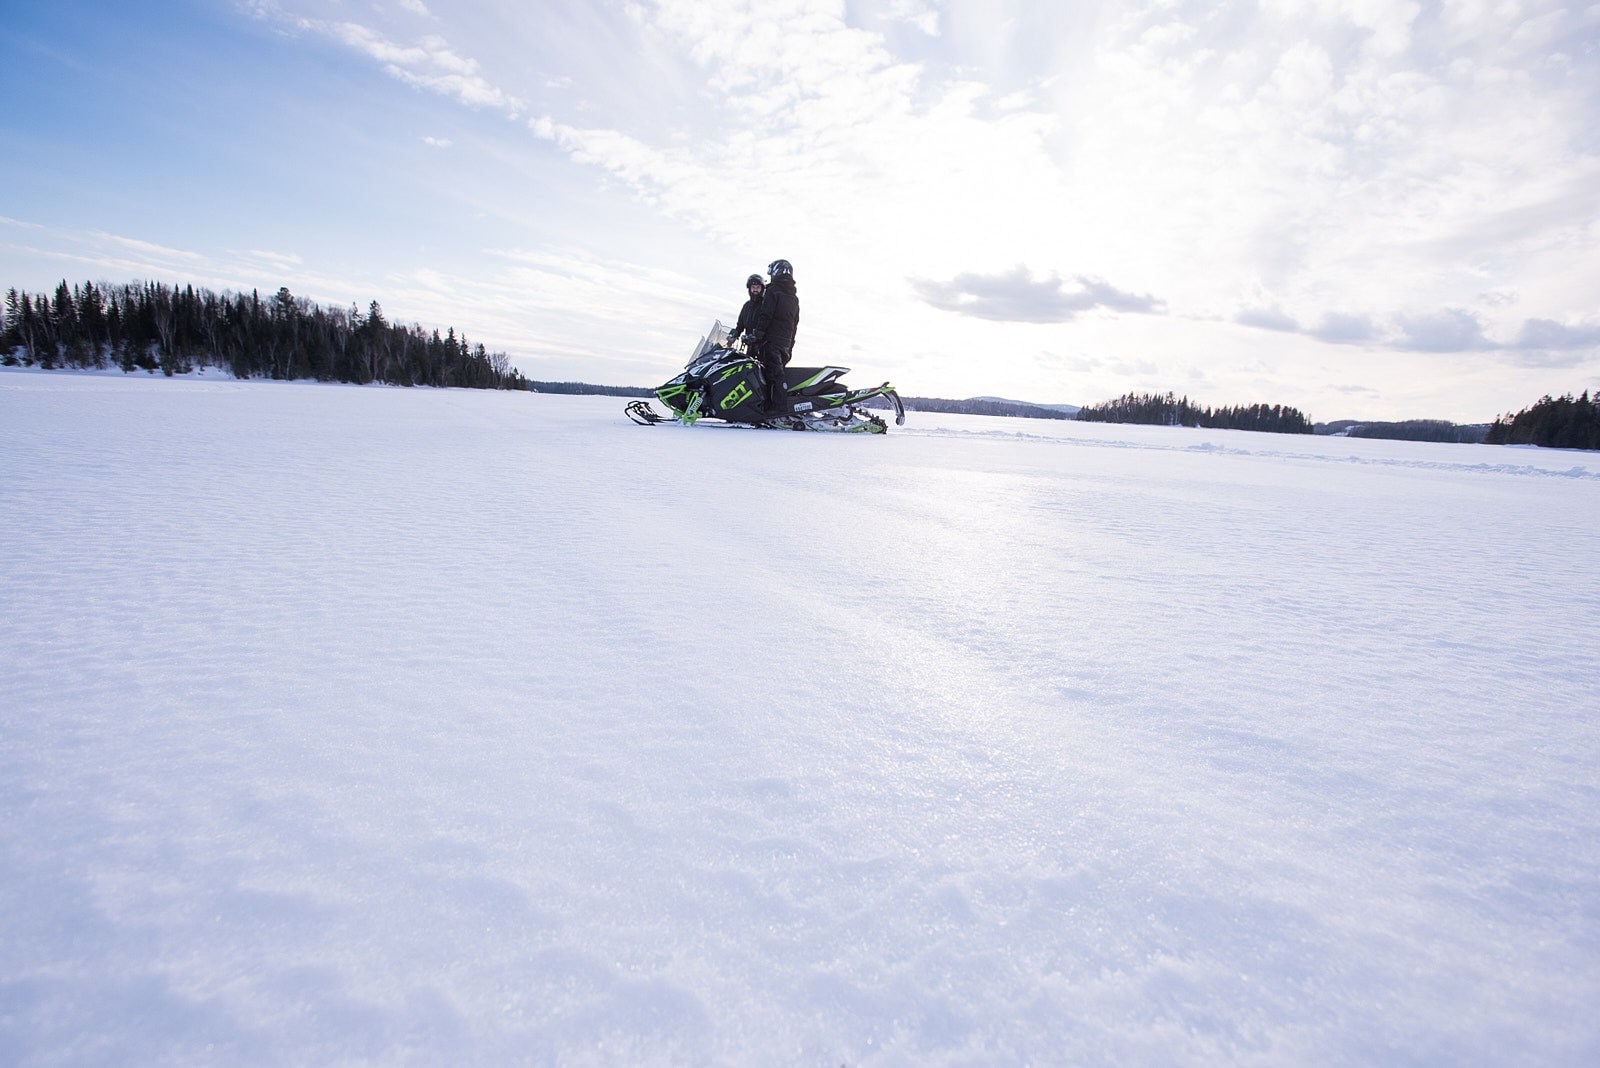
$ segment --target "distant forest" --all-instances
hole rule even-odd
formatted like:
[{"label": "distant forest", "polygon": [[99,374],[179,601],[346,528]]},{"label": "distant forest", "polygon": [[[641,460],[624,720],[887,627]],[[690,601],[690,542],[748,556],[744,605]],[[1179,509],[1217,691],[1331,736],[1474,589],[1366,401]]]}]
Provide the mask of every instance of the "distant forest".
[{"label": "distant forest", "polygon": [[[963,400],[951,400],[923,397],[903,397],[903,402],[907,410],[929,412],[1065,420],[1074,418],[1072,413],[1064,410],[1021,402],[990,398],[971,398]],[[888,407],[887,402],[882,402],[874,407]]]},{"label": "distant forest", "polygon": [[526,382],[504,353],[490,353],[449,329],[446,334],[387,322],[376,300],[364,314],[357,308],[324,308],[283,288],[265,300],[258,293],[236,294],[147,282],[118,285],[68,285],[63,280],[53,296],[9,290],[6,295],[0,362],[9,365],[160,371],[168,375],[187,373],[198,367],[217,367],[240,377],[524,390]]},{"label": "distant forest", "polygon": [[1079,421],[1216,428],[1280,433],[1313,434],[1313,423],[1300,411],[1289,406],[1260,404],[1213,409],[1193,404],[1187,397],[1177,398],[1170,392],[1165,395],[1129,393],[1117,399],[1081,408],[1076,417]]},{"label": "distant forest", "polygon": [[[950,399],[901,395],[901,401],[907,412],[922,412],[1048,419],[1072,419],[1072,413],[1058,408],[993,398]],[[880,397],[867,400],[860,405],[865,408],[889,410],[894,406],[889,400]]]},{"label": "distant forest", "polygon": [[1328,424],[1319,424],[1316,432],[1320,434],[1340,435],[1349,437],[1451,443],[1482,443],[1489,429],[1489,424],[1457,424],[1442,420],[1419,419],[1394,422],[1363,422],[1352,420],[1343,420]]},{"label": "distant forest", "polygon": [[1529,408],[1493,421],[1485,440],[1487,444],[1516,445],[1529,444],[1553,448],[1600,449],[1600,398],[1592,400],[1586,390],[1576,399],[1570,393],[1560,398],[1544,397]]},{"label": "distant forest", "polygon": [[527,380],[525,388],[533,392],[561,395],[594,395],[646,398],[655,396],[655,390],[642,387],[619,387],[569,381],[549,381]]}]

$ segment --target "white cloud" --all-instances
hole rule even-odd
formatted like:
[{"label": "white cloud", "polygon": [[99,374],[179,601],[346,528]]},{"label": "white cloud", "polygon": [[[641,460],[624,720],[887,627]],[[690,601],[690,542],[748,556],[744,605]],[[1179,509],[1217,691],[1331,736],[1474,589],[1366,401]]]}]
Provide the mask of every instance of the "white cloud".
[{"label": "white cloud", "polygon": [[1450,308],[1435,312],[1420,314],[1402,314],[1397,321],[1400,332],[1399,347],[1422,352],[1445,353],[1484,350],[1496,347],[1484,334],[1484,325],[1476,315],[1459,308]]},{"label": "white cloud", "polygon": [[1053,274],[1048,279],[1034,279],[1026,266],[1018,266],[1007,272],[991,275],[963,273],[946,283],[914,278],[913,287],[921,299],[932,307],[978,318],[1004,322],[1045,323],[1069,322],[1088,311],[1129,312],[1151,312],[1160,308],[1160,301],[1148,295],[1120,291],[1102,280],[1081,275],[1067,282]]},{"label": "white cloud", "polygon": [[148,257],[154,262],[196,262],[202,259],[200,255],[189,250],[181,249],[97,230],[90,230],[85,235],[91,242]]},{"label": "white cloud", "polygon": [[1294,318],[1275,306],[1269,307],[1247,307],[1240,310],[1235,316],[1235,321],[1243,325],[1289,333],[1296,333],[1300,331],[1300,325]]},{"label": "white cloud", "polygon": [[337,23],[303,20],[302,26],[334,37],[344,44],[381,63],[387,73],[409,84],[450,97],[470,106],[499,108],[513,114],[524,109],[522,102],[480,76],[477,61],[460,56],[441,37],[429,35],[413,45],[400,45],[386,39],[368,27],[349,22]]},{"label": "white cloud", "polygon": [[1421,6],[1409,0],[1261,0],[1260,7],[1263,12],[1325,32],[1351,26],[1365,34],[1364,49],[1377,56],[1395,56],[1411,45],[1413,25],[1421,12]]},{"label": "white cloud", "polygon": [[95,229],[89,230],[30,225],[27,229],[40,240],[38,246],[9,246],[13,251],[25,253],[32,259],[90,281],[124,282],[141,279],[185,283],[214,288],[247,291],[257,286],[264,271],[304,277],[302,257],[298,254],[255,249],[206,252]]},{"label": "white cloud", "polygon": [[[375,28],[359,23],[301,16],[289,13],[275,0],[246,0],[240,5],[257,18],[302,32],[330,38],[380,64],[386,73],[402,82],[455,100],[471,107],[496,108],[514,116],[525,109],[525,103],[482,76],[478,62],[457,52],[443,37],[429,34],[409,45],[395,42]],[[432,13],[418,0],[402,0],[401,6],[412,13],[432,17]]]},{"label": "white cloud", "polygon": [[940,32],[940,20],[938,10],[924,0],[890,0],[890,17],[910,23],[926,35],[936,37]]},{"label": "white cloud", "polygon": [[303,257],[295,253],[282,253],[268,250],[252,249],[247,252],[248,256],[263,261],[277,269],[292,268],[300,268],[304,262]]},{"label": "white cloud", "polygon": [[1325,313],[1319,323],[1307,332],[1310,336],[1322,341],[1337,344],[1360,344],[1376,341],[1380,335],[1378,329],[1366,316],[1330,311]]},{"label": "white cloud", "polygon": [[1600,317],[1586,322],[1564,323],[1546,319],[1531,319],[1526,321],[1516,343],[1518,349],[1539,352],[1557,352],[1600,348]]}]

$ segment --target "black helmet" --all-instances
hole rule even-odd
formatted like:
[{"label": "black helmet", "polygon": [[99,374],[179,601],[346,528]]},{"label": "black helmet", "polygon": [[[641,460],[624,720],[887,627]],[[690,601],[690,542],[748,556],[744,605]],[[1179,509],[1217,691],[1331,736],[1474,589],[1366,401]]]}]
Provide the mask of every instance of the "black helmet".
[{"label": "black helmet", "polygon": [[748,277],[746,284],[747,288],[752,285],[761,285],[765,287],[765,280],[761,274],[753,274]]},{"label": "black helmet", "polygon": [[780,275],[788,275],[792,276],[793,272],[792,266],[787,260],[781,259],[776,259],[768,267],[768,274],[775,278]]}]

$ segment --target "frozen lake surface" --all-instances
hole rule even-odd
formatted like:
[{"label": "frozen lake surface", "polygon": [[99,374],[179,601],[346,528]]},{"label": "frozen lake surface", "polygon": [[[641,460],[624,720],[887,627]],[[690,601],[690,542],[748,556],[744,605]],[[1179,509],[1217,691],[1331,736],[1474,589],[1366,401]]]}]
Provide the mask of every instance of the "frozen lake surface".
[{"label": "frozen lake surface", "polygon": [[1595,454],[919,414],[881,438],[629,424],[617,398],[0,372],[0,1062],[22,1065],[223,1064],[1146,1065],[1597,1064],[1600,1053],[1600,462]]}]

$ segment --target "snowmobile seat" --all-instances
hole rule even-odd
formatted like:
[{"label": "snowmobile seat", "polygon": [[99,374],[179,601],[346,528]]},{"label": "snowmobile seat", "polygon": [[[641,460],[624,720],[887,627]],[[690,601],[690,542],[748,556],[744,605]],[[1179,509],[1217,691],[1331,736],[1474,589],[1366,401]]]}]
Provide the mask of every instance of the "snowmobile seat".
[{"label": "snowmobile seat", "polygon": [[817,367],[806,367],[786,366],[784,372],[786,389],[791,393],[796,393],[803,396],[815,395],[827,391],[833,386],[837,392],[836,382],[849,369],[835,366]]}]

